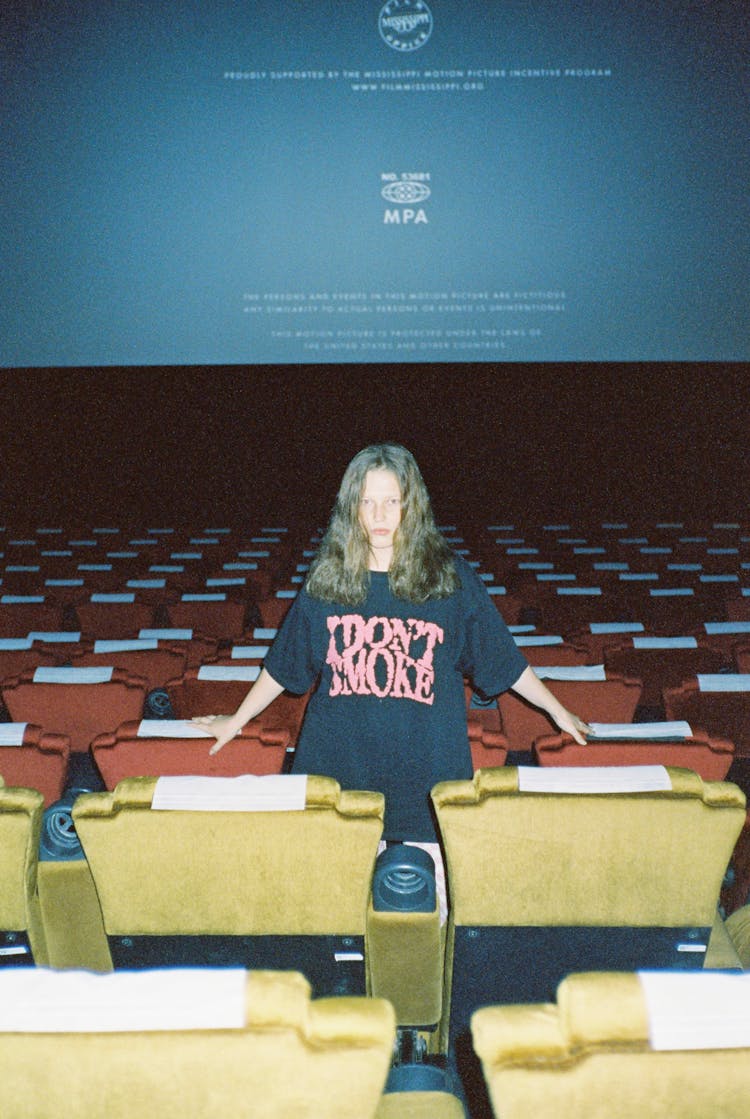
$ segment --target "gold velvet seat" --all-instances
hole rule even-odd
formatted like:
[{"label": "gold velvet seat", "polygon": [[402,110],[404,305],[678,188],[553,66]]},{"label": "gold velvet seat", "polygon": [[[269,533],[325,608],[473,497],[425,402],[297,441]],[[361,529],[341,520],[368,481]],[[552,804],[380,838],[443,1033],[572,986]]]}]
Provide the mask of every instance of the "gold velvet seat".
[{"label": "gold velvet seat", "polygon": [[[229,1115],[268,1119],[351,1119],[460,1119],[464,1112],[457,1098],[442,1092],[416,1092],[383,1096],[394,1040],[394,1012],[383,999],[333,997],[311,1001],[309,983],[297,972],[253,971],[232,976],[225,1001],[212,995],[212,1025],[204,1024],[200,995],[185,997],[196,977],[190,972],[171,973],[180,986],[181,1019],[190,1017],[191,1029],[154,1023],[153,1015],[163,1022],[162,1005],[143,1008],[135,991],[144,975],[83,976],[83,993],[62,998],[51,993],[71,978],[65,972],[34,974],[50,987],[39,1025],[28,1025],[30,999],[19,998],[17,977],[13,987],[16,1002],[26,1004],[21,1029],[10,1019],[0,1036],[0,1113],[6,1119],[44,1119],[63,1114],[72,1119],[106,1115],[111,1119],[181,1119],[192,1114],[207,1119],[225,1119]],[[102,1010],[97,988],[124,979],[126,991],[113,997],[114,1008]],[[147,974],[152,994],[162,990],[164,972]],[[116,1012],[125,997],[131,1005],[127,1030]],[[50,1018],[60,1016],[63,1029],[48,1033]]]},{"label": "gold velvet seat", "polygon": [[[570,975],[559,985],[556,1003],[485,1007],[475,1012],[472,1021],[473,1042],[482,1064],[495,1114],[506,1119],[581,1119],[640,1119],[645,1115],[657,1119],[705,1119],[709,1116],[742,1119],[750,1112],[750,1043],[734,1047],[656,1049],[649,1039],[654,1031],[642,982],[637,974],[600,972]],[[679,976],[687,984],[686,993],[699,1003],[704,973]],[[750,1028],[750,1011],[745,1012],[744,1029]],[[745,981],[746,976],[724,978]]]},{"label": "gold velvet seat", "polygon": [[[468,1077],[477,1074],[468,1036],[470,1015],[480,1004],[550,1002],[563,975],[586,969],[740,967],[717,909],[722,881],[745,816],[745,796],[733,783],[707,782],[685,769],[654,767],[655,787],[650,791],[576,793],[526,788],[532,774],[566,780],[564,771],[506,768],[477,771],[471,781],[442,782],[431,792],[445,849],[450,910],[447,933],[442,1047],[465,1061]],[[566,771],[588,781],[619,773],[635,780],[636,771],[627,769]]]},{"label": "gold velvet seat", "polygon": [[[126,778],[113,791],[79,796],[72,817],[95,883],[115,967],[159,966],[165,963],[296,967],[308,974],[317,993],[365,993],[364,939],[372,875],[383,823],[384,801],[380,793],[342,791],[333,779],[310,776],[302,787],[302,809],[238,811],[227,807],[166,810],[152,807],[158,780],[151,778]],[[225,779],[240,782],[305,782],[305,778],[279,777]],[[171,778],[172,782],[200,780],[209,791],[224,784],[221,778]]]},{"label": "gold velvet seat", "polygon": [[7,787],[0,776],[0,968],[34,963],[47,964],[47,950],[39,904],[37,885],[38,851],[44,803],[42,792],[22,787]]}]

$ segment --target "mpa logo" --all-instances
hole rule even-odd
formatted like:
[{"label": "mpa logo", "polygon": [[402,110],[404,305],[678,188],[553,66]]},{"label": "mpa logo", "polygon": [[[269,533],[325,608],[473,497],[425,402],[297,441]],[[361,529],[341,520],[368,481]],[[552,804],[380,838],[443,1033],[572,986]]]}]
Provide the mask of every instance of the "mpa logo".
[{"label": "mpa logo", "polygon": [[423,182],[404,181],[388,182],[381,190],[382,196],[388,201],[401,204],[414,204],[424,201],[429,198],[431,192],[429,187]]},{"label": "mpa logo", "polygon": [[381,175],[381,196],[388,202],[395,204],[394,208],[384,210],[384,224],[429,224],[425,209],[420,204],[431,197],[428,172],[402,174],[400,177],[393,173],[385,173]]},{"label": "mpa logo", "polygon": [[392,49],[403,52],[410,52],[418,49],[426,43],[432,33],[433,19],[430,9],[424,0],[387,0],[380,11],[379,20],[379,29],[381,37]]}]

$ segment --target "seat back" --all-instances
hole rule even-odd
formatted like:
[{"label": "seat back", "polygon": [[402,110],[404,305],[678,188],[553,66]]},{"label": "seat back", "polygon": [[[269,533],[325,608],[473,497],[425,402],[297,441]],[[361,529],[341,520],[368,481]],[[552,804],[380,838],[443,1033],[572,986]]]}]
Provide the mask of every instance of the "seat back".
[{"label": "seat back", "polygon": [[[641,696],[642,686],[639,680],[616,676],[606,676],[602,669],[600,679],[593,679],[597,666],[574,666],[570,668],[550,669],[550,673],[537,669],[548,688],[568,710],[573,711],[588,722],[632,723]],[[511,692],[505,692],[498,699],[502,728],[511,750],[531,752],[534,740],[554,730],[551,720],[542,712]],[[573,678],[577,672],[580,678]],[[570,678],[562,678],[566,673]]]},{"label": "seat back", "polygon": [[[207,1119],[252,1113],[258,1119],[284,1119],[291,1116],[324,1116],[328,1119],[364,1119],[374,1115],[386,1080],[395,1035],[393,1010],[384,999],[334,998],[311,1001],[308,982],[299,973],[172,971],[135,974],[95,975],[88,973],[38,971],[0,983],[0,1112],[7,1119],[36,1119],[57,1114],[77,1119],[106,1114],[111,1119],[139,1119],[148,1114],[170,1119],[199,1114]],[[130,1011],[123,1022],[123,1005]]]},{"label": "seat back", "polygon": [[[80,795],[73,809],[74,824],[93,875],[115,967],[140,967],[174,963],[296,967],[306,973],[318,991],[364,993],[364,938],[370,886],[383,823],[384,801],[381,793],[343,791],[330,777],[123,779],[114,791]],[[266,798],[280,789],[281,802]],[[170,810],[169,804],[196,806]],[[291,792],[293,807],[284,807]]]},{"label": "seat back", "polygon": [[[477,772],[472,780],[437,784],[432,794],[446,855],[450,910],[446,951],[445,1044],[466,1043],[470,1012],[483,1003],[548,1001],[563,975],[580,969],[654,967],[695,968],[704,965],[724,874],[745,819],[745,796],[733,783],[707,783],[690,771],[660,767],[569,770],[507,768]],[[492,966],[500,957],[502,970]]]},{"label": "seat back", "polygon": [[67,777],[70,751],[70,739],[65,735],[44,732],[40,726],[27,723],[0,723],[0,771],[7,785],[36,789],[43,794],[45,808],[61,798]]},{"label": "seat back", "polygon": [[146,696],[146,683],[143,678],[131,676],[124,670],[106,666],[98,669],[80,668],[43,668],[27,672],[2,683],[3,700],[14,721],[38,723],[47,730],[67,735],[73,752],[85,752],[96,735],[108,730],[113,730],[123,722],[141,717]]},{"label": "seat back", "polygon": [[750,676],[743,674],[717,674],[708,678],[701,676],[690,677],[677,686],[665,689],[663,695],[664,709],[668,719],[684,719],[693,727],[704,729],[710,733],[727,738],[734,743],[736,755],[740,757],[750,756]]},{"label": "seat back", "polygon": [[[237,709],[260,672],[260,664],[212,664],[187,669],[179,678],[168,682],[166,689],[173,712],[178,719],[189,719],[200,715],[229,713]],[[296,745],[310,693],[299,696],[284,691],[255,719],[248,724],[248,728],[258,733],[282,730],[289,732],[292,747]]]},{"label": "seat back", "polygon": [[231,748],[210,756],[211,735],[186,721],[172,720],[141,720],[122,723],[115,732],[96,736],[91,745],[92,755],[107,789],[111,790],[126,777],[174,775],[238,776],[244,774],[264,775],[282,772],[290,741],[290,734],[283,730],[263,732],[244,728],[232,743]]},{"label": "seat back", "polygon": [[719,650],[698,642],[696,638],[688,636],[679,638],[660,637],[641,637],[607,648],[604,654],[604,665],[608,675],[614,674],[640,679],[644,685],[640,703],[651,708],[661,706],[663,689],[676,686],[685,678],[696,673],[716,673],[726,667],[727,662]]},{"label": "seat back", "polygon": [[27,788],[7,786],[0,776],[0,968],[47,963],[47,952],[39,905],[37,886],[38,851],[43,811],[43,798],[40,792]]},{"label": "seat back", "polygon": [[581,745],[567,735],[559,734],[540,737],[534,743],[534,754],[540,766],[584,766],[588,767],[617,766],[662,765],[685,768],[694,771],[707,781],[720,781],[726,778],[734,757],[734,745],[729,740],[700,731],[694,733],[687,724],[673,723],[635,724],[622,727],[613,727],[606,737],[590,737],[585,745]]},{"label": "seat back", "polygon": [[482,1064],[495,1113],[505,1119],[591,1119],[604,1115],[616,1119],[646,1115],[655,1119],[704,1119],[705,1115],[741,1119],[750,1111],[750,1007],[748,976],[708,973],[670,975],[602,972],[569,975],[559,986],[556,1001],[543,1005],[489,1006],[476,1011],[472,1021],[473,1043]]}]

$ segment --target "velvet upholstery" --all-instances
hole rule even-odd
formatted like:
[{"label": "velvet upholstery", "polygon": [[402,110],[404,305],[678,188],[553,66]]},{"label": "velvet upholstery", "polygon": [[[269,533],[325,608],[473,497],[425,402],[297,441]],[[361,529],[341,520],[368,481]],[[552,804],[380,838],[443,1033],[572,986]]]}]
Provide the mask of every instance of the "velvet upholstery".
[{"label": "velvet upholstery", "polygon": [[381,793],[342,791],[332,778],[308,777],[306,810],[285,812],[217,812],[155,811],[150,808],[156,781],[152,778],[128,778],[112,792],[81,795],[73,807],[73,819],[94,878],[108,935],[315,934],[364,935],[372,872],[383,825],[384,803]]},{"label": "velvet upholstery", "polygon": [[399,1025],[432,1029],[441,1019],[443,975],[444,935],[437,906],[432,913],[375,911],[370,904],[367,919],[367,943],[369,990],[373,995],[387,998],[395,1008]]},{"label": "velvet upholstery", "polygon": [[[621,794],[580,795],[518,792],[519,771],[515,767],[478,771],[472,780],[440,783],[431,791],[445,850],[450,909],[447,933],[442,1045],[448,1044],[456,930],[461,927],[613,928],[717,928],[716,962],[712,961],[712,936],[704,966],[739,966],[716,913],[723,876],[745,817],[745,796],[733,783],[704,781],[692,771],[669,769],[670,791]],[[533,956],[527,966],[534,969]]]},{"label": "velvet upholstery", "polygon": [[496,1115],[505,1119],[594,1119],[640,1119],[643,1115],[659,1119],[705,1119],[709,1116],[742,1119],[750,1112],[750,1049],[655,1051],[649,1044],[649,1018],[640,982],[636,974],[600,972],[570,975],[559,985],[556,1004],[545,1004],[486,1007],[476,1011],[472,1020],[473,1045],[481,1060]]},{"label": "velvet upholstery", "polygon": [[18,746],[0,746],[0,774],[8,786],[18,786],[36,789],[43,794],[45,808],[61,798],[64,790],[68,769],[70,750],[70,741],[67,735],[44,732],[40,726],[26,723],[22,743]]},{"label": "velvet upholstery", "polygon": [[685,720],[694,728],[701,728],[714,735],[725,737],[734,743],[736,756],[744,758],[750,756],[750,692],[701,692],[696,677],[691,677],[677,686],[665,688],[663,694],[664,709],[668,719]]},{"label": "velvet upholstery", "polygon": [[[199,668],[188,668],[182,676],[167,683],[167,690],[175,718],[186,719],[209,714],[223,714],[236,710],[244,698],[251,684],[243,679],[222,679],[218,680],[198,679]],[[264,731],[285,730],[289,732],[292,746],[296,744],[310,693],[298,696],[283,691],[261,715],[246,724],[248,730],[257,732]]]},{"label": "velvet upholstery", "polygon": [[[615,676],[601,681],[545,680],[545,684],[567,709],[571,710],[587,721],[617,723],[632,722],[641,696],[642,686],[639,680]],[[544,713],[510,691],[497,698],[503,730],[512,751],[531,751],[535,739],[552,732],[555,727]]]},{"label": "velvet upholstery", "polygon": [[38,852],[43,810],[43,798],[40,792],[28,788],[6,786],[0,776],[0,931],[26,932],[36,964],[47,964],[47,950],[40,910],[37,884]]},{"label": "velvet upholstery", "polygon": [[198,1114],[204,1119],[225,1119],[230,1115],[270,1119],[367,1119],[375,1115],[390,1063],[394,1034],[394,1012],[386,1001],[363,998],[310,999],[308,983],[298,972],[260,972],[247,974],[245,1027],[237,1029],[118,1033],[5,1033],[0,1040],[0,1113],[6,1119],[47,1119],[54,1115],[83,1119],[106,1115],[110,1119],[143,1119],[147,1116],[172,1119]]},{"label": "velvet upholstery", "polygon": [[134,676],[140,676],[145,679],[147,691],[163,688],[170,679],[177,677],[184,671],[186,664],[186,648],[161,642],[153,649],[132,649],[123,651],[103,652],[88,651],[75,658],[72,663],[77,667],[96,667],[106,664],[120,668]]},{"label": "velvet upholstery", "polygon": [[734,744],[727,739],[699,732],[681,741],[669,741],[664,739],[592,740],[583,745],[577,744],[571,736],[559,734],[542,736],[534,741],[534,754],[539,764],[545,766],[605,766],[622,765],[627,766],[660,764],[692,770],[708,781],[725,780],[734,757]]},{"label": "velvet upholstery", "polygon": [[114,732],[96,736],[91,745],[92,755],[107,789],[112,790],[125,777],[195,774],[230,776],[250,773],[260,775],[282,772],[291,735],[283,729],[264,731],[245,727],[232,743],[231,749],[212,755],[208,751],[213,739],[209,737],[139,737],[139,721],[129,721],[118,727]]},{"label": "velvet upholstery", "polygon": [[146,683],[143,678],[131,676],[122,670],[114,668],[110,681],[98,683],[50,683],[33,681],[34,672],[26,672],[2,683],[2,698],[13,720],[38,724],[48,731],[68,735],[72,752],[86,752],[96,734],[115,729],[122,722],[141,717],[146,696]]}]

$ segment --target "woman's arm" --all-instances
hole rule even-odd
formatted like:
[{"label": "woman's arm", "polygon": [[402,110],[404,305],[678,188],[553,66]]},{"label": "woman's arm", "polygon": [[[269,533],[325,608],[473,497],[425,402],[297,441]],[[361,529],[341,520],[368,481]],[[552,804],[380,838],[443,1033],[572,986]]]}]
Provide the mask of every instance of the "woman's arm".
[{"label": "woman's arm", "polygon": [[512,690],[530,703],[546,712],[561,731],[571,735],[581,746],[586,743],[585,735],[591,733],[591,728],[582,720],[564,707],[529,666],[512,686]]},{"label": "woman's arm", "polygon": [[223,746],[237,735],[245,724],[262,712],[285,689],[263,667],[259,676],[234,714],[230,716],[208,716],[196,717],[190,721],[210,731],[217,741],[209,750],[210,755],[216,754]]}]

